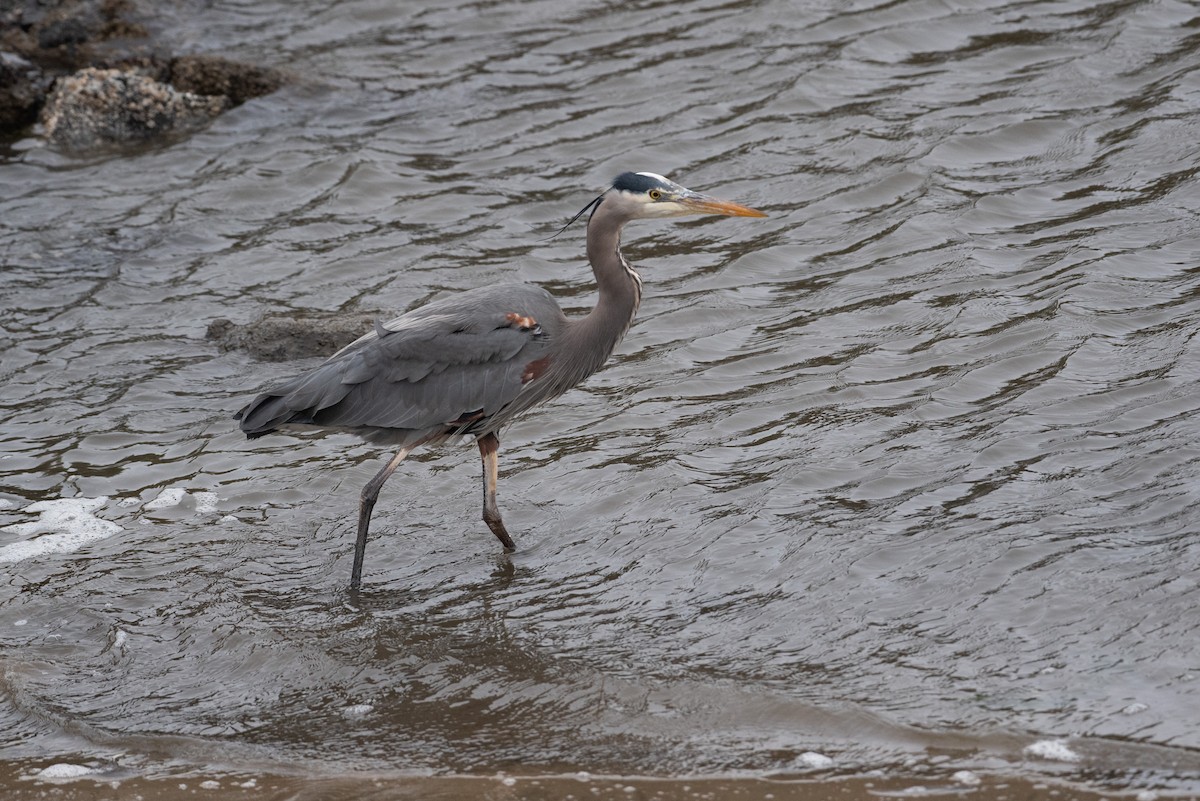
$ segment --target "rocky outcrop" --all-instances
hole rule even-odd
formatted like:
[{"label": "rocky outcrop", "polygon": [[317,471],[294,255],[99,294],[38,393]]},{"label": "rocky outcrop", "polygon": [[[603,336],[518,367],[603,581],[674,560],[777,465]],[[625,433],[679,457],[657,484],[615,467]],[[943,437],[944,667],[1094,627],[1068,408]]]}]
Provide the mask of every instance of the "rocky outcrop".
[{"label": "rocky outcrop", "polygon": [[189,55],[171,59],[166,80],[180,91],[203,95],[228,97],[233,106],[239,105],[250,99],[268,94],[277,90],[286,82],[286,76],[282,71],[270,68],[259,67],[211,55]]},{"label": "rocky outcrop", "polygon": [[131,0],[0,0],[0,50],[18,55],[36,64],[48,73],[65,74],[90,66],[109,66],[138,50],[147,51],[150,46],[147,30],[137,18],[137,12]]},{"label": "rocky outcrop", "polygon": [[16,54],[0,52],[0,130],[26,127],[36,120],[39,108],[51,82],[37,66]]},{"label": "rocky outcrop", "polygon": [[49,142],[59,148],[76,151],[133,144],[196,130],[222,111],[280,88],[288,77],[279,70],[247,64],[211,54],[173,56],[163,52],[152,40],[131,0],[0,0],[0,137],[14,136],[40,118]]},{"label": "rocky outcrop", "polygon": [[208,326],[206,338],[216,342],[222,351],[238,350],[264,361],[287,361],[305,358],[330,356],[343,346],[373,330],[376,319],[391,319],[388,315],[353,313],[333,316],[318,316],[270,315],[250,324],[238,325],[225,318],[213,320]]},{"label": "rocky outcrop", "polygon": [[68,150],[84,150],[106,145],[123,145],[192,132],[232,105],[230,99],[223,95],[203,95],[178,91],[171,86],[132,72],[88,68],[58,80],[42,111],[41,118],[46,138],[55,145]]}]

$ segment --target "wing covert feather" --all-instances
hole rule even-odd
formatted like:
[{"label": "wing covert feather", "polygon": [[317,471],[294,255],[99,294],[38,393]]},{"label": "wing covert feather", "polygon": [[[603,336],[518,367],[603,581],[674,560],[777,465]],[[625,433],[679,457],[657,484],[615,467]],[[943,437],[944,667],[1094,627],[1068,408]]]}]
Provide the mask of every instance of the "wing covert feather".
[{"label": "wing covert feather", "polygon": [[243,429],[259,434],[288,422],[314,425],[418,430],[445,426],[482,412],[485,417],[495,414],[521,393],[526,365],[545,356],[566,321],[552,296],[540,288],[526,285],[502,285],[465,292],[430,304],[388,322],[341,350],[319,367],[263,395],[243,410]]}]

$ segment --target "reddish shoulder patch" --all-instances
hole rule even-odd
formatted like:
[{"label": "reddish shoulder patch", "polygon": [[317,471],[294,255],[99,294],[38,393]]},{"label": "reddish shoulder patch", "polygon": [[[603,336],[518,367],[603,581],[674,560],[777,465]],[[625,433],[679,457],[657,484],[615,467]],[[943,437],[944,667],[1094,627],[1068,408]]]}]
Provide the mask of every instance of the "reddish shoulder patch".
[{"label": "reddish shoulder patch", "polygon": [[522,384],[526,384],[538,378],[543,375],[550,365],[552,360],[550,356],[545,356],[527,364],[522,374]]},{"label": "reddish shoulder patch", "polygon": [[524,331],[531,330],[539,326],[534,318],[513,312],[508,312],[505,317],[508,325]]}]

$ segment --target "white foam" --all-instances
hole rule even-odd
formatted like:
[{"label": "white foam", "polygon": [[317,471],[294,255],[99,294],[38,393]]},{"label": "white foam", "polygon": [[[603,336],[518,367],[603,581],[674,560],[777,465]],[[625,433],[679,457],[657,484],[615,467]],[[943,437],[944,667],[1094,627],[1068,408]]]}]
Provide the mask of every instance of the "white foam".
[{"label": "white foam", "polygon": [[158,496],[152,500],[145,503],[142,507],[144,511],[154,511],[176,507],[189,497],[193,498],[196,515],[204,515],[216,512],[219,498],[216,493],[209,491],[198,491],[190,492],[182,487],[170,487],[162,489]]},{"label": "white foam", "polygon": [[40,514],[37,521],[6,526],[3,531],[31,538],[0,547],[0,563],[20,561],[45,554],[77,551],[89,543],[112,536],[123,530],[116,523],[98,518],[93,513],[104,506],[109,499],[105,496],[93,498],[75,498],[36,502],[26,507],[24,512]]},{"label": "white foam", "polygon": [[351,718],[356,718],[363,717],[371,713],[374,709],[373,705],[367,704],[356,704],[344,708],[341,713],[344,717]]},{"label": "white foam", "polygon": [[967,786],[977,786],[981,784],[981,778],[973,772],[968,770],[960,770],[951,775],[951,779],[957,783]]},{"label": "white foam", "polygon": [[816,752],[808,751],[800,754],[794,761],[800,766],[812,769],[825,769],[833,766],[834,760],[827,756]]},{"label": "white foam", "polygon": [[213,513],[217,511],[218,497],[215,492],[205,491],[197,491],[192,493],[192,497],[195,499],[197,515]]},{"label": "white foam", "polygon": [[69,779],[76,778],[96,773],[95,769],[81,765],[66,763],[57,763],[43,769],[34,776],[39,779]]},{"label": "white foam", "polygon": [[143,510],[158,510],[178,506],[187,495],[186,489],[179,487],[164,488],[156,498],[144,504]]},{"label": "white foam", "polygon": [[1056,761],[1071,762],[1079,761],[1082,756],[1070,749],[1065,740],[1042,740],[1025,747],[1024,751],[1031,755],[1039,758]]}]

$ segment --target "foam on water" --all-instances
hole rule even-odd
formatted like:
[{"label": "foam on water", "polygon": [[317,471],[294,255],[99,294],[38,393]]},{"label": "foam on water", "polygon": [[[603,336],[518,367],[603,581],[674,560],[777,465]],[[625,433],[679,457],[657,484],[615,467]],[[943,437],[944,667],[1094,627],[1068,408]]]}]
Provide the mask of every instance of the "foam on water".
[{"label": "foam on water", "polygon": [[1071,749],[1064,740],[1040,740],[1024,748],[1025,752],[1035,757],[1054,761],[1071,762],[1076,762],[1081,759],[1080,755]]},{"label": "foam on water", "polygon": [[186,489],[178,487],[170,487],[162,490],[156,498],[144,504],[143,510],[148,511],[153,511],[173,507],[179,505],[187,495]]},{"label": "foam on water", "polygon": [[157,497],[143,505],[143,511],[155,511],[180,506],[187,498],[191,497],[195,505],[196,514],[201,515],[209,514],[216,511],[218,499],[216,493],[209,491],[198,491],[190,492],[184,487],[169,487],[163,489]]},{"label": "foam on water", "polygon": [[[0,547],[0,563],[13,563],[49,553],[67,553],[77,551],[90,543],[110,537],[124,530],[119,524],[99,517],[94,514],[109,502],[108,495],[89,498],[73,498],[34,502],[22,511],[39,515],[38,520],[4,526],[0,531],[27,538]],[[190,491],[180,487],[171,487],[162,490],[156,498],[142,505],[142,511],[155,511],[179,506],[189,497],[194,501],[196,515],[212,514],[217,510],[218,496],[210,491]],[[115,507],[128,508],[138,505],[137,498],[124,498],[115,502]]]},{"label": "foam on water", "polygon": [[108,502],[107,496],[93,498],[78,498],[44,501],[32,503],[23,511],[40,514],[37,521],[9,525],[0,530],[29,538],[0,547],[0,563],[21,561],[48,553],[64,553],[77,551],[89,543],[110,537],[122,531],[118,524],[97,517],[94,513]]},{"label": "foam on water", "polygon": [[798,767],[813,769],[825,769],[833,766],[834,760],[826,755],[811,751],[807,751],[799,755],[796,759],[796,763]]},{"label": "foam on water", "polygon": [[57,763],[40,770],[34,777],[38,779],[55,780],[72,779],[90,775],[96,773],[95,769],[82,765],[67,763]]}]

